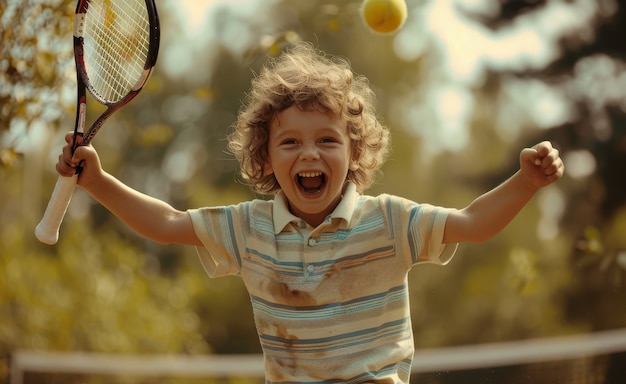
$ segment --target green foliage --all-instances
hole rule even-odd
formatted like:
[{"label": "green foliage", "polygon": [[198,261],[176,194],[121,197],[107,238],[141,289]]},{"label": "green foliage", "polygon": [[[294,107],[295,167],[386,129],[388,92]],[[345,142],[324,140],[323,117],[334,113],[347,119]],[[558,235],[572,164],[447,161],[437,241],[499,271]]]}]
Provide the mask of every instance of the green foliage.
[{"label": "green foliage", "polygon": [[[574,150],[587,150],[597,162],[592,173],[580,177],[566,176],[552,191],[555,201],[537,196],[502,233],[485,244],[461,244],[454,259],[447,267],[417,266],[410,274],[413,328],[418,348],[546,336],[626,326],[626,236],[626,199],[622,166],[625,160],[625,123],[615,91],[590,97],[583,80],[604,68],[622,69],[608,38],[592,47],[605,55],[587,60],[585,50],[564,51],[551,68],[522,71],[489,69],[480,83],[456,82],[443,72],[442,48],[418,25],[410,39],[369,35],[358,18],[358,2],[346,0],[329,1],[323,5],[308,1],[267,1],[267,20],[238,14],[224,5],[219,17],[184,41],[182,23],[174,17],[175,0],[159,2],[163,43],[156,71],[139,97],[112,117],[94,141],[106,169],[136,189],[168,201],[180,209],[234,203],[254,197],[236,176],[236,163],[226,152],[225,139],[255,70],[295,39],[310,40],[327,52],[349,57],[357,73],[368,76],[379,98],[379,115],[392,129],[394,153],[384,168],[384,176],[368,193],[394,193],[416,201],[461,208],[515,172],[520,148],[543,139],[555,140],[565,157]],[[75,2],[56,0],[0,1],[0,221],[0,357],[22,348],[130,353],[233,353],[260,352],[247,293],[238,278],[208,279],[192,248],[158,246],[140,239],[82,193],[75,194],[57,246],[38,245],[32,233],[57,178],[52,165],[62,145],[61,133],[73,127],[74,79],[71,45],[71,17]],[[446,121],[436,120],[433,97],[444,91],[465,96],[472,102],[465,132],[446,131]],[[538,115],[529,102],[551,92],[563,95],[578,114],[570,122],[544,127],[529,117]],[[418,57],[400,58],[395,48],[408,43],[422,44]],[[185,63],[178,45],[195,43],[201,36],[207,39],[190,48],[192,63]],[[182,76],[168,72],[168,68],[190,64],[190,70]],[[233,24],[247,39],[227,40]],[[413,7],[406,28],[420,15],[422,5]],[[612,83],[610,75],[599,73],[604,88]],[[0,360],[0,377],[5,377],[6,361]],[[466,133],[469,143],[454,147]],[[90,103],[90,116],[96,113],[95,103]],[[506,27],[509,19],[497,21]]]},{"label": "green foliage", "polygon": [[158,268],[151,264],[149,256],[130,246],[109,230],[105,229],[95,233],[86,230],[84,223],[73,223],[64,231],[64,239],[52,250],[29,246],[22,236],[27,229],[18,224],[3,232],[0,265],[0,310],[3,320],[0,333],[0,352],[5,354],[16,349],[40,349],[94,351],[128,353],[205,353],[210,350],[199,332],[201,322],[190,305],[190,296],[197,292],[197,280],[189,279],[178,281],[162,276]]},{"label": "green foliage", "polygon": [[72,10],[69,2],[59,0],[25,1],[5,0],[0,6],[0,134],[3,139],[0,143],[0,166],[5,167],[14,165],[16,151],[22,150],[29,127],[40,124],[53,128],[70,105],[58,89],[67,81],[68,72],[72,67],[71,40],[64,37],[71,36],[72,23],[69,16]]}]

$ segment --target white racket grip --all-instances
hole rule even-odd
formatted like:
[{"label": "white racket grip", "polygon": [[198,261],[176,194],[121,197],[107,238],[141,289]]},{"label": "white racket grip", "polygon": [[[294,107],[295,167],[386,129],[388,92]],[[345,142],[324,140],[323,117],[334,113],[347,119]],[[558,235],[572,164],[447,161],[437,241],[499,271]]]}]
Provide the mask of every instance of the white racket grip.
[{"label": "white racket grip", "polygon": [[58,241],[59,233],[59,229],[71,200],[73,192],[76,186],[78,175],[74,175],[71,177],[59,176],[51,197],[48,204],[43,217],[35,230],[35,235],[37,239],[46,244],[53,245]]}]

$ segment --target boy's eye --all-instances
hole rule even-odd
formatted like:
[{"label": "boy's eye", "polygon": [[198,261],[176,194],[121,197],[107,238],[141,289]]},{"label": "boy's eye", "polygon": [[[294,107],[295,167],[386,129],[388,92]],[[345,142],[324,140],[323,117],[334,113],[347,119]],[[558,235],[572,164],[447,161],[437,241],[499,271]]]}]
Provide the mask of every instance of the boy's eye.
[{"label": "boy's eye", "polygon": [[286,145],[290,145],[295,144],[297,143],[295,139],[287,139],[283,140],[281,144]]},{"label": "boy's eye", "polygon": [[329,137],[325,137],[320,140],[320,142],[325,143],[333,143],[337,141],[337,140],[333,139],[335,138]]}]

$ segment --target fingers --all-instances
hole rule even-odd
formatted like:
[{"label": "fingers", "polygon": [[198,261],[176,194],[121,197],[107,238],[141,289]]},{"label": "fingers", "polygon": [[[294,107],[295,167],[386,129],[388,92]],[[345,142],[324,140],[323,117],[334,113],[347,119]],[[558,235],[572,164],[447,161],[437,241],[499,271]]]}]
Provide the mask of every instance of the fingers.
[{"label": "fingers", "polygon": [[71,144],[67,144],[69,145],[64,146],[62,152],[59,156],[58,161],[56,165],[56,169],[59,174],[67,177],[71,176],[76,172],[76,168],[77,164],[73,160]]},{"label": "fingers", "polygon": [[[537,166],[541,166],[545,160],[551,156],[551,152],[554,156],[553,150],[557,150],[551,146],[551,142],[545,141],[536,145],[531,148],[527,148],[523,149],[520,156],[520,160],[523,162],[528,162],[533,164]],[[556,154],[558,158],[558,150]]]},{"label": "fingers", "polygon": [[560,158],[560,154],[559,150],[553,147],[551,143],[546,141],[542,143],[538,144],[536,149],[539,156],[535,161],[535,164],[542,168],[545,174],[549,176],[556,176],[560,177],[563,173],[564,169],[564,165],[562,159]]},{"label": "fingers", "polygon": [[549,141],[544,141],[534,146],[533,149],[535,149],[536,153],[534,160],[534,164],[543,168],[547,168],[556,161],[559,157],[559,151],[555,148],[552,145]]},{"label": "fingers", "polygon": [[[549,183],[553,182],[561,178],[564,172],[564,164],[560,156],[559,150],[553,147],[549,141],[545,141],[536,145],[531,148],[527,148],[522,151],[520,158],[523,168],[528,168],[532,173],[532,168],[538,170]],[[533,164],[529,167],[525,166],[525,164]]]},{"label": "fingers", "polygon": [[[58,156],[58,161],[56,165],[56,169],[59,174],[63,176],[71,176],[75,174],[78,166],[83,164],[84,161],[92,161],[91,157],[96,155],[92,155],[93,149],[89,146],[77,146],[74,150],[74,132],[68,132],[65,136],[65,140],[67,144],[63,147],[62,153]],[[77,143],[80,143],[81,137],[78,137]]]},{"label": "fingers", "polygon": [[523,163],[527,162],[533,164],[542,168],[547,168],[559,158],[559,151],[551,145],[551,143],[547,141],[535,145],[531,148],[527,148],[523,149],[520,155],[520,161]]}]

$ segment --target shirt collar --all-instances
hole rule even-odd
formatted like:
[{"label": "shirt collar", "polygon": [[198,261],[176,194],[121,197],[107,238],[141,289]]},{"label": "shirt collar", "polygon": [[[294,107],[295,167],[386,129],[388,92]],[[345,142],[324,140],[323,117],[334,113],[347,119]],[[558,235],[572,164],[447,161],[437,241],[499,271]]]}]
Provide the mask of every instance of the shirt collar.
[{"label": "shirt collar", "polygon": [[[356,203],[358,195],[356,189],[356,185],[352,182],[349,181],[345,184],[341,200],[335,209],[330,215],[331,219],[343,219],[348,226],[351,218],[356,207]],[[275,196],[273,206],[273,218],[274,232],[277,236],[290,222],[302,220],[289,211],[288,202],[286,197],[282,191]]]}]

